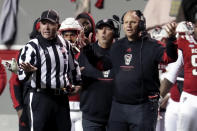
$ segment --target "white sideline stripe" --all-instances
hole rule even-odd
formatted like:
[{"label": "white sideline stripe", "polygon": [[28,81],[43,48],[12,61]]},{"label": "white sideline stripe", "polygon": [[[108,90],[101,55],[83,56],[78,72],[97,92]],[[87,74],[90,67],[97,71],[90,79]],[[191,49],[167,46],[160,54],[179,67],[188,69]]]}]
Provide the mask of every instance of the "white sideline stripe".
[{"label": "white sideline stripe", "polygon": [[30,103],[29,101],[30,110],[31,124],[31,131],[34,131],[33,126],[33,118],[32,105],[31,107],[33,96],[33,92],[31,92],[30,95]]},{"label": "white sideline stripe", "polygon": [[[10,49],[9,47],[10,50],[19,50],[25,46],[23,45],[12,45]],[[8,47],[4,45],[0,45],[0,50],[7,50],[9,48],[6,48]]]}]

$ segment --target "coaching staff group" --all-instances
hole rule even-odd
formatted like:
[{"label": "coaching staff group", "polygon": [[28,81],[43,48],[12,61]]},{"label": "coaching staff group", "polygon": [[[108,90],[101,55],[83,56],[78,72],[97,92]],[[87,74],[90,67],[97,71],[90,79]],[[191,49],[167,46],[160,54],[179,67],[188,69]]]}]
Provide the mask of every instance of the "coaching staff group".
[{"label": "coaching staff group", "polygon": [[[130,10],[124,14],[122,18],[123,24],[123,28],[126,36],[118,41],[112,45],[111,50],[109,55],[102,56],[102,54],[95,53],[94,48],[93,50],[92,45],[88,45],[84,47],[84,50],[91,64],[92,64],[101,70],[107,70],[113,68],[115,75],[115,84],[114,95],[110,117],[109,124],[109,131],[154,131],[157,119],[158,100],[159,88],[160,84],[158,74],[158,65],[160,62],[167,63],[175,61],[177,58],[177,47],[173,43],[174,38],[169,38],[166,47],[164,47],[155,41],[148,38],[143,37],[145,29],[145,19],[141,11],[137,10]],[[169,28],[174,28],[174,25],[170,25]]]},{"label": "coaching staff group", "polygon": [[[40,21],[40,34],[36,38],[29,41],[22,50],[19,59],[19,63],[22,69],[19,72],[19,79],[21,82],[30,81],[29,91],[25,98],[24,103],[27,107],[27,112],[29,120],[29,124],[31,131],[70,131],[71,127],[70,114],[68,99],[66,90],[68,89],[69,82],[67,77],[68,67],[68,58],[69,52],[66,47],[68,41],[64,41],[63,38],[57,35],[57,32],[59,28],[59,17],[58,13],[54,10],[46,10],[41,14]],[[76,86],[80,81],[80,74],[76,74],[75,79],[76,77]]]}]

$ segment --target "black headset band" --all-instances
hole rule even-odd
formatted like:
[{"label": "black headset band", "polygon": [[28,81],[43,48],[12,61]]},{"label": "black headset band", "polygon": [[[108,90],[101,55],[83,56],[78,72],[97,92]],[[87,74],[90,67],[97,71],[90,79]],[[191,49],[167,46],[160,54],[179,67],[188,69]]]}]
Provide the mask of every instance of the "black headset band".
[{"label": "black headset band", "polygon": [[120,26],[119,22],[113,19],[109,19],[111,20],[115,23],[113,24],[116,24],[116,27],[114,29],[114,35],[115,33],[114,38],[116,38],[120,37]]}]

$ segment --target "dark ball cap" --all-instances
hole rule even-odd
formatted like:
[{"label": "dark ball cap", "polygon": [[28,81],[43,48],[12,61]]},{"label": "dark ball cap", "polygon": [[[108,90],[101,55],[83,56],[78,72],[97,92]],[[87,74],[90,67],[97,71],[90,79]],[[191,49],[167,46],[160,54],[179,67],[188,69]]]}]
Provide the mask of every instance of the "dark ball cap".
[{"label": "dark ball cap", "polygon": [[43,12],[42,13],[40,19],[40,21],[44,20],[48,20],[54,23],[59,23],[59,15],[55,10],[51,9],[50,9],[48,10],[47,10]]},{"label": "dark ball cap", "polygon": [[108,19],[105,19],[98,21],[96,25],[97,30],[98,29],[102,27],[100,26],[105,26],[103,25],[110,27],[111,29],[115,29],[115,27],[113,21],[114,20]]}]

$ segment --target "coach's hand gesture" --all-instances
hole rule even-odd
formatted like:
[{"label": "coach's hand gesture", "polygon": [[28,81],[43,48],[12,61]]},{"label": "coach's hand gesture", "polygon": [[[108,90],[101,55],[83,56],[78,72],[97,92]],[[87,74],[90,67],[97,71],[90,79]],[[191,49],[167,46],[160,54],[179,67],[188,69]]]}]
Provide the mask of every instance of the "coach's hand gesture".
[{"label": "coach's hand gesture", "polygon": [[176,35],[176,29],[177,23],[175,22],[170,22],[172,23],[168,23],[164,28],[166,31],[169,37],[172,37]]},{"label": "coach's hand gesture", "polygon": [[35,72],[37,69],[38,68],[34,66],[29,63],[25,63],[23,61],[20,65],[20,68],[24,70],[26,72]]}]

